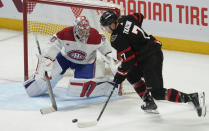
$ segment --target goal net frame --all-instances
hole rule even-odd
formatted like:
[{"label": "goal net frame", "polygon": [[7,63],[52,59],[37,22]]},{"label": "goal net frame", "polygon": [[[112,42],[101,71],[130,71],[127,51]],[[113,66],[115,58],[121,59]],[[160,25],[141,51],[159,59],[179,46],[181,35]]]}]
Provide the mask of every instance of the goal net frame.
[{"label": "goal net frame", "polygon": [[103,10],[111,10],[115,11],[120,17],[121,10],[120,12],[120,6],[118,5],[113,4],[105,2],[99,1],[94,2],[92,1],[89,2],[80,0],[62,0],[57,1],[59,0],[23,0],[23,36],[24,46],[23,44],[24,50],[24,80],[26,80],[29,78],[28,57],[28,13],[27,9],[29,4],[29,2],[33,2],[43,4],[53,5],[62,6],[73,7],[80,8],[91,9],[98,10],[96,9]]},{"label": "goal net frame", "polygon": [[[73,8],[81,8],[86,9],[101,10],[103,11],[108,10],[112,10],[116,12],[118,16],[122,15],[124,13],[124,9],[119,5],[114,4],[97,0],[23,0],[23,33],[24,39],[23,37],[24,45],[23,43],[24,57],[24,80],[26,81],[29,77],[29,62],[28,41],[28,34],[30,33],[28,27],[30,21],[29,18],[30,10],[28,6],[31,6],[31,3],[39,4],[52,5],[59,6],[63,6]],[[120,89],[119,93],[124,93],[123,88],[124,88],[121,84],[119,91]],[[33,11],[33,8],[32,9]]]}]

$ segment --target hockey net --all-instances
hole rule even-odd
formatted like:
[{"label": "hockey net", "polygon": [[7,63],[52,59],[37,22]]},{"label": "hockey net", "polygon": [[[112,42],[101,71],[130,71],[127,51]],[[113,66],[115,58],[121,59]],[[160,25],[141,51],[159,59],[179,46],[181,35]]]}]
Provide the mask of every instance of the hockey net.
[{"label": "hockey net", "polygon": [[[91,27],[96,28],[100,33],[104,34],[108,39],[108,33],[102,31],[100,26],[99,19],[102,13],[106,10],[113,10],[120,14],[120,12],[123,12],[121,6],[98,0],[24,0],[23,4],[24,10],[24,40],[24,74],[25,80],[33,74],[36,68],[37,62],[37,57],[38,51],[37,46],[35,42],[35,35],[40,43],[40,48],[45,48],[48,42],[52,35],[64,28],[69,26],[73,26],[75,19],[79,16],[86,16],[90,23]],[[111,76],[111,72],[107,65],[103,64],[103,62],[98,55],[96,73],[96,77],[107,75]],[[128,90],[130,89],[126,89],[126,91],[122,91],[124,87],[122,85],[120,93],[133,92]],[[72,70],[70,70],[66,73],[66,76],[73,76]],[[67,83],[68,81],[63,82]]]}]

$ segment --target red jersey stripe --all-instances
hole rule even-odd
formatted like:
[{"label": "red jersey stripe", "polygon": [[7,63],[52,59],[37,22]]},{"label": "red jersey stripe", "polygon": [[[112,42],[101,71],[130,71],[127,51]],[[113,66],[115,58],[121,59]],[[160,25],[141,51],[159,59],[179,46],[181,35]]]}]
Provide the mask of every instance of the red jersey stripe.
[{"label": "red jersey stripe", "polygon": [[137,20],[139,19],[133,14],[129,14],[132,16]]},{"label": "red jersey stripe", "polygon": [[133,55],[129,57],[123,61],[124,63],[129,61],[135,58],[135,54],[133,54]]},{"label": "red jersey stripe", "polygon": [[119,56],[122,54],[131,50],[131,46],[129,46],[129,47],[122,51],[118,53],[118,57]]}]

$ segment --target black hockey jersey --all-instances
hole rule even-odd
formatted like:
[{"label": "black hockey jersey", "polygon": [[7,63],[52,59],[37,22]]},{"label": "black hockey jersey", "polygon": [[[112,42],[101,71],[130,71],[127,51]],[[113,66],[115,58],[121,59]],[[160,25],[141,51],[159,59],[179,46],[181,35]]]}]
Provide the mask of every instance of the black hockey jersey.
[{"label": "black hockey jersey", "polygon": [[116,49],[117,51],[117,56],[118,60],[121,60],[122,62],[121,66],[118,69],[118,73],[121,75],[125,76],[131,68],[135,65],[140,64],[140,60],[141,61],[156,51],[161,49],[161,43],[156,40],[153,36],[149,35],[141,28],[143,20],[143,15],[140,13],[134,13],[134,14],[123,16],[118,20],[119,23],[116,30],[115,29],[111,35],[111,39],[110,39],[112,47]]}]

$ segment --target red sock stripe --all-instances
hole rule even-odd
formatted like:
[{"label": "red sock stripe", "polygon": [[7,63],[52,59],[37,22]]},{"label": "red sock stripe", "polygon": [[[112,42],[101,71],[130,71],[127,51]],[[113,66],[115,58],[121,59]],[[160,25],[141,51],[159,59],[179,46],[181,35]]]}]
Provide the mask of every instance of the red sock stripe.
[{"label": "red sock stripe", "polygon": [[133,87],[136,89],[140,87],[144,84],[144,81],[142,81],[142,82],[138,84],[135,86]]},{"label": "red sock stripe", "polygon": [[168,91],[168,95],[167,100],[170,101],[170,97],[171,95],[172,89],[169,89]]},{"label": "red sock stripe", "polygon": [[147,90],[143,91],[145,92],[138,93],[139,96],[141,96],[145,94],[146,92],[147,94]]},{"label": "red sock stripe", "polygon": [[179,102],[179,98],[181,93],[178,91],[178,93],[176,97],[176,102]]}]

